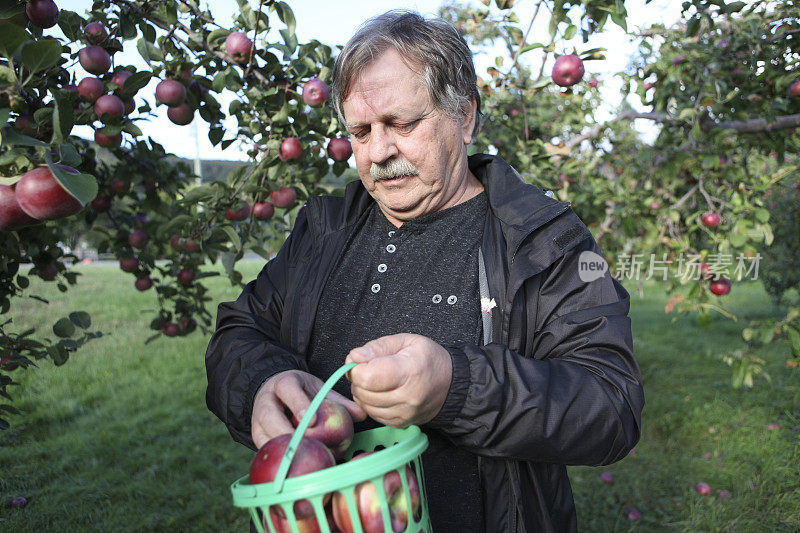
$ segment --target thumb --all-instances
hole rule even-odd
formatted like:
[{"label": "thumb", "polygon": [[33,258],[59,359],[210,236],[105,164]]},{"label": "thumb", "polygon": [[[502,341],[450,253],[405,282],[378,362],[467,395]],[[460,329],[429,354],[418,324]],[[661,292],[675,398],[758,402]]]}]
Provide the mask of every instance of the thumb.
[{"label": "thumb", "polygon": [[354,349],[350,351],[346,359],[346,363],[352,362],[359,363],[363,363],[368,362],[373,359],[377,356],[369,346],[365,345]]}]

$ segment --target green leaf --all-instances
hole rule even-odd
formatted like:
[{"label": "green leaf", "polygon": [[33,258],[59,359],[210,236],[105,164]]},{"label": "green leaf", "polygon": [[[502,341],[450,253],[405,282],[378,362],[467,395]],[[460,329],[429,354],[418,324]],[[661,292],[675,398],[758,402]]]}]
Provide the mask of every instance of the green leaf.
[{"label": "green leaf", "polygon": [[49,144],[39,140],[21,134],[10,128],[3,129],[3,144],[9,144],[19,146],[48,147]]},{"label": "green leaf", "polygon": [[242,246],[241,239],[233,227],[228,225],[224,225],[219,228],[229,237],[230,241],[234,248],[234,251],[237,253],[241,250]]},{"label": "green leaf", "polygon": [[73,104],[65,94],[55,94],[55,106],[53,114],[53,142],[57,144],[62,144],[66,138],[68,138],[74,125],[74,117]]},{"label": "green leaf", "polygon": [[691,37],[697,34],[700,27],[700,18],[696,15],[691,17],[687,23],[686,30],[686,36]]},{"label": "green leaf", "polygon": [[287,25],[287,29],[289,33],[294,34],[296,26],[296,21],[293,12],[289,6],[289,5],[282,1],[277,3],[276,7],[280,20]]},{"label": "green leaf", "polygon": [[722,13],[726,13],[729,14],[736,13],[742,10],[747,4],[742,1],[736,1],[732,2],[719,11]]},{"label": "green leaf", "polygon": [[54,324],[53,328],[53,332],[59,337],[64,338],[68,338],[72,336],[76,330],[75,326],[71,320],[67,318],[61,318]]},{"label": "green leaf", "polygon": [[[47,348],[47,350],[56,366],[60,366],[66,363],[69,357],[69,352],[62,344],[58,344]],[[62,319],[67,320],[68,324],[70,322],[66,319]]]},{"label": "green leaf", "polygon": [[4,109],[0,109],[0,127],[4,126],[8,121],[10,117],[11,110],[8,108],[2,108]]},{"label": "green leaf", "polygon": [[150,65],[152,61],[164,61],[164,56],[163,51],[143,37],[137,43],[137,49],[144,60]]},{"label": "green leaf", "polygon": [[791,345],[793,353],[795,357],[800,357],[800,332],[793,328],[789,326],[784,326],[784,330],[786,333]]},{"label": "green leaf", "polygon": [[56,64],[61,59],[62,47],[60,43],[54,39],[48,38],[26,44],[22,47],[21,60],[24,66],[28,68],[31,72],[38,72],[46,69]]},{"label": "green leaf", "polygon": [[212,31],[208,34],[207,41],[210,44],[218,44],[215,42],[225,39],[231,32],[227,29],[221,28]]},{"label": "green leaf", "polygon": [[706,311],[701,311],[703,312],[698,313],[697,319],[698,325],[702,327],[706,327],[710,326],[713,321],[713,319],[710,313]]},{"label": "green leaf", "polygon": [[68,193],[74,197],[84,205],[94,199],[97,194],[98,188],[96,179],[91,175],[82,173],[76,174],[71,174],[48,162],[48,166],[56,179],[64,188]]},{"label": "green leaf", "polygon": [[79,15],[75,12],[63,9],[60,9],[58,16],[58,25],[66,37],[71,41],[80,41],[82,32],[83,21]]},{"label": "green leaf", "polygon": [[60,144],[59,150],[60,162],[68,166],[76,167],[82,163],[82,157],[78,153],[74,146],[68,143]]},{"label": "green leaf", "polygon": [[21,45],[30,39],[30,35],[22,28],[13,23],[5,22],[0,22],[0,54],[6,57],[13,57]]},{"label": "green leaf", "polygon": [[91,325],[91,318],[89,314],[85,312],[81,311],[77,311],[70,313],[69,318],[72,323],[79,327],[83,329],[88,329]]},{"label": "green leaf", "polygon": [[770,217],[770,214],[768,210],[764,208],[758,208],[755,213],[756,217],[760,222],[764,222],[764,223],[768,221]]},{"label": "green leaf", "polygon": [[126,95],[133,95],[146,86],[150,81],[153,75],[153,73],[149,71],[139,71],[131,75],[124,83],[125,91]]},{"label": "green leaf", "polygon": [[577,33],[578,29],[575,25],[570,24],[567,28],[564,33],[564,40],[569,40],[573,38]]},{"label": "green leaf", "polygon": [[545,45],[541,43],[535,43],[531,44],[528,44],[521,48],[519,53],[520,55],[531,50],[539,48],[543,48]]},{"label": "green leaf", "polygon": [[221,128],[216,128],[212,127],[209,131],[208,137],[211,143],[215,146],[220,143],[224,134],[224,130]]}]

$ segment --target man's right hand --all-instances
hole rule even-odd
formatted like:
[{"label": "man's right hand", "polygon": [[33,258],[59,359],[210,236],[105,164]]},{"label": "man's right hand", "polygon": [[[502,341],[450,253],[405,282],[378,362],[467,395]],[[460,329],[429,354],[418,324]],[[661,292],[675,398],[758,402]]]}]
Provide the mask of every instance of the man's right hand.
[{"label": "man's right hand", "polygon": [[[255,396],[251,421],[251,436],[256,447],[260,448],[270,439],[286,433],[293,433],[295,429],[286,413],[287,408],[299,421],[304,415],[316,393],[322,388],[323,382],[315,376],[299,370],[287,370],[274,375],[263,384]],[[334,391],[330,391],[325,398],[341,404],[347,409],[354,421],[360,421],[366,419],[366,413],[359,405]]]}]

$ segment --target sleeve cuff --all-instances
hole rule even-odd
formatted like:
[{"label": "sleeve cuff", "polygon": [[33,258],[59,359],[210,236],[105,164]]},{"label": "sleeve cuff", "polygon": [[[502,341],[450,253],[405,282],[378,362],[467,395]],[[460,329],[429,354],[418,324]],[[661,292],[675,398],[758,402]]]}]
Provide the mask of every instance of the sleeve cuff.
[{"label": "sleeve cuff", "polygon": [[471,382],[470,365],[469,360],[464,351],[460,347],[452,346],[445,346],[451,356],[452,366],[452,375],[450,387],[444,403],[438,414],[430,421],[425,426],[435,428],[443,428],[451,424],[456,417],[460,414],[466,401]]}]

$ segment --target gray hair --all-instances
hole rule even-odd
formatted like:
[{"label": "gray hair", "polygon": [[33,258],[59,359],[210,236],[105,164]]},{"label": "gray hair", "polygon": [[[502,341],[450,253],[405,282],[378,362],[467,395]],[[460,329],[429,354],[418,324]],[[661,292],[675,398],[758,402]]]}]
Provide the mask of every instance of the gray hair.
[{"label": "gray hair", "polygon": [[441,19],[426,19],[418,13],[406,10],[393,10],[368,20],[362,24],[337,57],[333,72],[332,93],[331,102],[339,117],[340,123],[345,124],[342,102],[348,97],[355,77],[391,47],[411,63],[422,68],[422,81],[435,107],[449,117],[455,120],[464,117],[470,99],[474,98],[478,105],[472,134],[473,140],[479,131],[481,114],[481,99],[471,52],[464,40],[450,23]]}]

